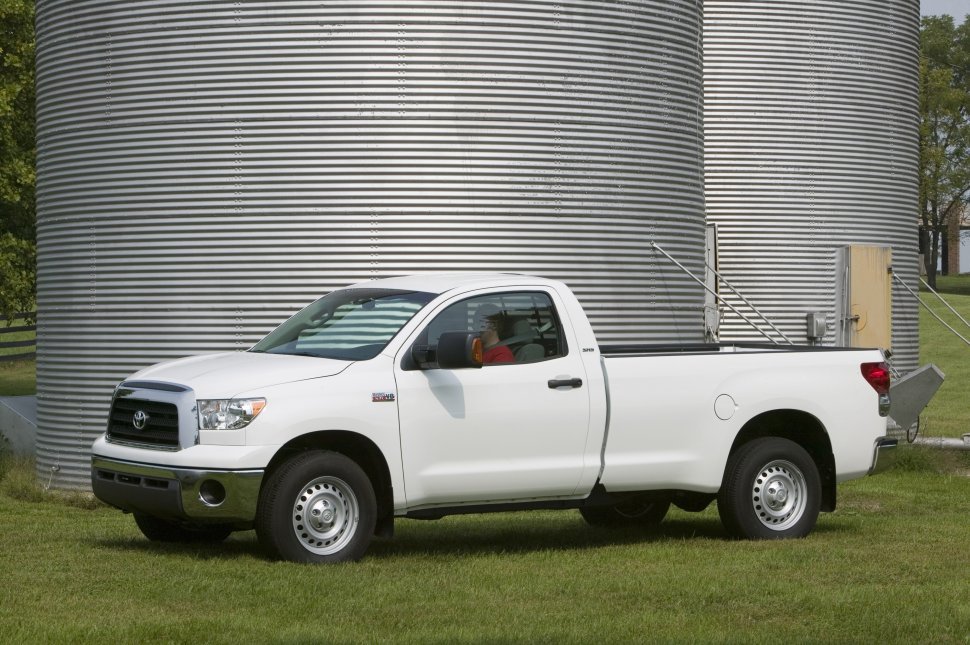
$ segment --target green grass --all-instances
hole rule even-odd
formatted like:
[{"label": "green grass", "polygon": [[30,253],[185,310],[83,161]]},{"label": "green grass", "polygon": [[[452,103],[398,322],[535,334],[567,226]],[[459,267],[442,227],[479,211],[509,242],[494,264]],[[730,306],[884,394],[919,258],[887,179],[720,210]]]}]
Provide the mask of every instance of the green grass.
[{"label": "green grass", "polygon": [[901,469],[842,485],[839,511],[823,515],[815,532],[804,541],[740,542],[725,538],[713,507],[699,515],[674,511],[657,532],[613,531],[587,527],[575,512],[540,512],[454,517],[434,522],[398,521],[396,539],[376,542],[362,563],[321,568],[269,561],[262,556],[252,532],[238,533],[220,546],[175,546],[150,543],[139,535],[131,518],[111,509],[70,506],[48,493],[25,501],[20,484],[9,489],[6,482],[29,465],[7,461],[0,487],[0,638],[6,642],[498,642],[780,642],[963,643],[970,639],[970,567],[966,566],[967,518],[970,514],[970,456],[908,448]]},{"label": "green grass", "polygon": [[0,396],[30,395],[36,393],[36,363],[33,359],[29,361],[22,361],[0,362]]},{"label": "green grass", "polygon": [[[925,436],[958,437],[965,433],[970,433],[970,352],[970,346],[963,342],[921,307],[920,312],[920,363],[935,363],[944,373],[946,377],[942,386],[921,416],[921,433]],[[970,275],[955,276],[939,276],[938,287],[944,298],[965,320],[970,320]],[[930,292],[921,292],[921,297],[927,305],[965,338],[970,339],[970,328],[952,313]]]},{"label": "green grass", "polygon": [[936,291],[946,294],[970,295],[970,273],[964,274],[945,276],[937,275],[937,286]]}]

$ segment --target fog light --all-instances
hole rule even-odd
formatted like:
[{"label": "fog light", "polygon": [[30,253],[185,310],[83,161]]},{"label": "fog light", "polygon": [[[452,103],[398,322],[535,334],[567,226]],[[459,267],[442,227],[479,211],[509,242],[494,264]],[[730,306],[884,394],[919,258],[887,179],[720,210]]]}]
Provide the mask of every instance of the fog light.
[{"label": "fog light", "polygon": [[201,485],[199,495],[201,501],[207,506],[214,507],[221,505],[226,500],[226,492],[224,487],[220,482],[210,479],[204,481]]}]

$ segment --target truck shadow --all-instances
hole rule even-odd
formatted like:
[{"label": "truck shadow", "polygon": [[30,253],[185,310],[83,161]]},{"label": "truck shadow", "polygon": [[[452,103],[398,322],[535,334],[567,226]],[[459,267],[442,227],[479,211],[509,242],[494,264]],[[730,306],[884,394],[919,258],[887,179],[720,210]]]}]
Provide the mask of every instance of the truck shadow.
[{"label": "truck shadow", "polygon": [[244,558],[265,559],[264,553],[259,546],[254,531],[245,531],[234,534],[223,543],[175,543],[153,542],[141,537],[109,539],[99,539],[92,542],[97,548],[129,553],[142,553],[148,555],[180,555],[200,560],[235,560]]},{"label": "truck shadow", "polygon": [[[389,558],[412,555],[487,555],[552,551],[592,550],[617,546],[671,542],[688,543],[693,540],[736,541],[729,536],[716,516],[702,515],[669,519],[654,527],[603,528],[590,526],[577,517],[573,519],[567,514],[553,513],[547,518],[512,521],[515,516],[528,516],[530,513],[481,516],[509,520],[508,526],[490,525],[482,519],[482,530],[474,530],[467,522],[448,525],[451,518],[428,522],[411,520],[399,521],[394,539],[375,539],[368,552],[367,558]],[[821,523],[815,527],[812,535],[845,532],[851,528]]]},{"label": "truck shadow", "polygon": [[[548,551],[582,551],[628,545],[699,540],[732,541],[716,517],[705,517],[668,519],[656,527],[608,528],[592,527],[577,518],[563,517],[528,518],[529,513],[480,516],[474,521],[446,518],[435,521],[398,520],[395,537],[391,539],[374,539],[366,556],[367,560],[426,555],[453,556],[518,554]],[[224,542],[213,544],[186,544],[151,542],[141,537],[95,540],[97,547],[121,551],[163,555],[182,555],[200,560],[233,560],[251,558],[262,560],[267,558],[259,545],[254,531],[237,532]],[[812,534],[845,532],[849,527],[819,523]]]},{"label": "truck shadow", "polygon": [[729,540],[718,520],[678,521],[665,522],[658,527],[644,528],[604,528],[588,526],[581,521],[552,521],[506,527],[496,526],[477,531],[469,530],[468,526],[447,526],[447,519],[435,522],[402,524],[392,540],[375,540],[368,553],[368,558],[389,558],[420,554],[451,555],[488,555],[550,551],[576,551],[673,540],[706,539]]}]

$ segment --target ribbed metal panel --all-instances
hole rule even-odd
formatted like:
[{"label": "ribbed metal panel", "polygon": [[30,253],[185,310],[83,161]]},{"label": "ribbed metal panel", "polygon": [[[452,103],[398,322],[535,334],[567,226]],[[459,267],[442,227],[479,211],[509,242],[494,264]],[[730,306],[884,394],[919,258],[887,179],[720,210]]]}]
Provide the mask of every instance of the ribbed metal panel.
[{"label": "ribbed metal panel", "polygon": [[649,249],[653,239],[697,272],[703,265],[700,2],[399,1],[234,2],[45,0],[37,6],[39,315],[38,342],[38,468],[45,474],[57,464],[56,486],[86,485],[89,445],[104,429],[112,387],[129,372],[162,359],[248,346],[294,310],[326,291],[360,279],[440,270],[497,270],[535,273],[565,280],[577,290],[604,342],[701,340],[702,289]]},{"label": "ribbed metal panel", "polygon": [[[805,313],[827,311],[829,328],[826,344],[835,343],[836,249],[849,244],[892,246],[894,271],[911,286],[917,285],[918,33],[919,8],[916,0],[831,0],[751,2],[708,0],[704,3],[705,190],[708,219],[718,225],[720,272],[795,342],[806,342]],[[894,284],[892,322],[894,365],[903,372],[915,368],[918,356],[918,304],[900,287]],[[722,339],[765,339],[729,311],[721,327]]]}]

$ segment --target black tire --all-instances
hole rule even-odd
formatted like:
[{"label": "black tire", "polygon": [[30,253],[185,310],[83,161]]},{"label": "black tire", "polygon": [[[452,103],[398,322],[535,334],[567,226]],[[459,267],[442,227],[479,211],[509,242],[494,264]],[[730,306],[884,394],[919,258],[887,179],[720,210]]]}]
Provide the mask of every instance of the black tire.
[{"label": "black tire", "polygon": [[602,506],[580,507],[580,512],[585,521],[590,525],[604,527],[628,527],[632,526],[647,527],[659,525],[667,514],[671,503],[667,500],[645,499],[637,499],[609,506]]},{"label": "black tire", "polygon": [[145,537],[151,541],[173,543],[218,543],[223,541],[233,532],[232,528],[224,525],[192,526],[183,525],[139,513],[134,513],[134,518],[138,527]]},{"label": "black tire", "polygon": [[790,440],[774,437],[755,439],[741,447],[729,458],[721,489],[718,494],[718,511],[725,529],[734,537],[750,539],[779,539],[804,537],[814,528],[820,511],[821,487],[819,472],[815,462],[803,448]]},{"label": "black tire", "polygon": [[270,475],[261,491],[255,526],[260,545],[273,557],[303,563],[333,563],[359,560],[367,550],[374,532],[376,521],[376,498],[371,481],[357,463],[342,454],[328,451],[308,451],[300,454],[285,462]]}]

